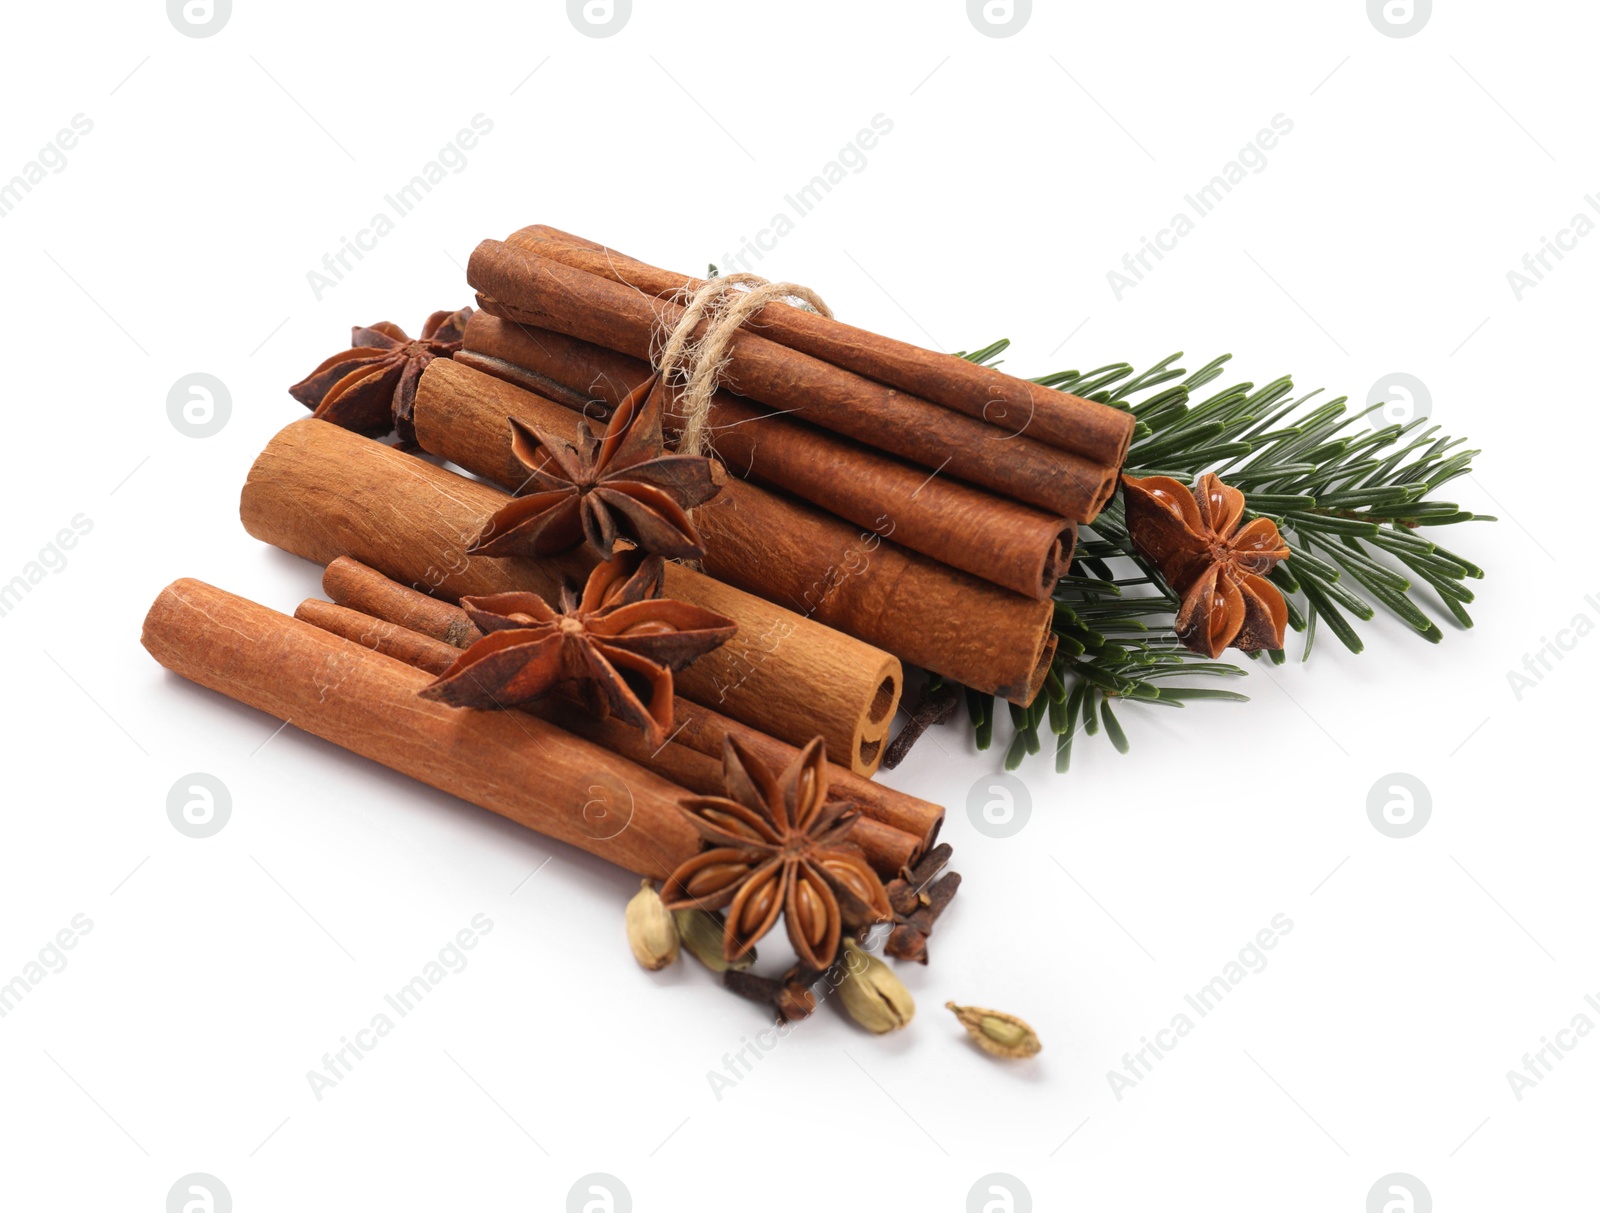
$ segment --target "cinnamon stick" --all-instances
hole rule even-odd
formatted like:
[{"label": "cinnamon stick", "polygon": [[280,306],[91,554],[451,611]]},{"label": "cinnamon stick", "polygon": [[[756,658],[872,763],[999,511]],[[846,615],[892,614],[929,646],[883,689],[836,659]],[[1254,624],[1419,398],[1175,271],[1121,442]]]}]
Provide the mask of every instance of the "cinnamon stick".
[{"label": "cinnamon stick", "polygon": [[[255,461],[241,495],[241,518],[255,537],[323,565],[348,555],[401,582],[449,598],[527,589],[552,599],[566,577],[579,582],[588,571],[580,556],[543,561],[465,555],[484,522],[509,499],[501,492],[325,422],[307,418],[283,429]],[[683,566],[666,565],[664,596],[692,602],[734,618],[741,629],[734,639],[675,676],[679,693],[798,745],[820,734],[836,759],[862,775],[876,769],[901,690],[901,663],[885,652]]]},{"label": "cinnamon stick", "polygon": [[[653,751],[639,732],[615,720],[599,720],[552,700],[531,705],[533,711],[545,719],[622,756],[698,794],[722,796],[727,794],[720,748],[715,757],[675,740]],[[915,862],[925,848],[922,836],[894,827],[867,814],[865,805],[857,804],[862,810],[847,839],[861,848],[865,856],[881,876],[888,880]],[[837,799],[852,799],[842,786],[836,786]],[[791,760],[796,751],[789,747]]]},{"label": "cinnamon stick", "polygon": [[[710,441],[718,457],[738,475],[780,488],[905,547],[1035,599],[1048,597],[1070,563],[1076,538],[1076,523],[942,476],[789,418],[774,415],[722,390],[714,395],[709,421]],[[468,324],[458,362],[573,408],[574,395],[606,407],[589,409],[590,414],[605,414],[654,372],[647,363],[565,335],[528,328],[479,311]],[[559,391],[554,396],[540,387],[553,382]]]},{"label": "cinnamon stick", "polygon": [[[900,392],[745,330],[732,336],[723,380],[733,392],[774,408],[798,412],[803,419],[920,464],[1080,522],[1090,522],[1110,498],[1118,470]],[[649,358],[656,333],[673,329],[684,308],[606,279],[495,241],[483,241],[469,259],[468,281],[480,294],[480,304],[497,315],[574,336],[638,358]],[[703,322],[695,336],[703,337],[708,325]]]},{"label": "cinnamon stick", "polygon": [[[864,330],[801,308],[774,301],[753,315],[747,324],[760,335],[795,350],[975,418],[1019,432],[1102,465],[1120,468],[1133,433],[1134,418],[1127,412],[1033,383],[955,356],[935,352]],[[509,245],[662,297],[687,296],[704,287],[704,280],[656,268],[597,244],[542,224],[521,229],[506,239]]]},{"label": "cinnamon stick", "polygon": [[308,598],[295,609],[294,618],[437,676],[447,670],[461,654],[462,648],[412,629],[402,624],[387,621],[335,603]]},{"label": "cinnamon stick", "polygon": [[[348,606],[359,600],[374,603],[376,618],[414,628],[433,640],[455,645],[452,637],[462,634],[461,624],[471,624],[463,609],[420,594],[349,558],[340,558],[329,565],[322,584],[332,597]],[[674,701],[674,744],[720,761],[725,737],[731,735],[773,771],[787,767],[799,753],[798,748],[727,716],[678,696]],[[874,782],[830,760],[830,783],[840,798],[852,801],[870,818],[917,837],[923,848],[931,846],[943,822],[943,807]],[[374,636],[380,649],[390,638],[372,627],[356,609],[334,617],[327,609],[329,604],[316,604],[314,622],[330,620],[338,633],[353,639]],[[455,658],[441,650],[432,655],[434,662]]]},{"label": "cinnamon stick", "polygon": [[902,660],[1023,706],[1031,705],[1047,673],[1054,603],[1024,598],[899,547],[870,533],[859,533],[819,511],[740,481],[729,481],[734,490],[697,511],[697,522],[708,543],[705,570],[729,583],[779,601],[803,604],[808,616],[894,653]]},{"label": "cinnamon stick", "polygon": [[402,662],[199,581],[182,578],[158,595],[144,622],[142,643],[157,661],[179,675],[288,722],[305,731],[645,877],[658,880],[701,849],[700,837],[677,807],[684,790],[613,753],[524,713],[459,710],[417,697],[431,676]]},{"label": "cinnamon stick", "polygon": [[[696,523],[706,542],[705,570],[719,579],[798,609],[808,616],[966,685],[1021,701],[1030,699],[1043,678],[1041,659],[1051,633],[1053,604],[1021,597],[853,527],[803,504],[734,478],[720,495],[696,511]],[[440,359],[430,365],[418,385],[412,414],[421,447],[502,486],[515,487],[527,476],[512,455],[511,416],[548,433],[563,435],[576,425],[575,415],[560,406],[456,362]]]},{"label": "cinnamon stick", "polygon": [[[605,748],[689,791],[705,795],[726,794],[721,757],[713,757],[674,740],[653,748],[638,730],[616,720],[596,718],[565,697],[551,697],[523,709],[566,731]],[[312,599],[301,603],[293,617],[436,676],[448,669],[462,651],[456,645],[333,603]],[[849,836],[881,875],[889,879],[916,862],[925,847],[925,839],[863,815],[858,819]]]},{"label": "cinnamon stick", "polygon": [[483,634],[460,607],[416,591],[375,573],[360,563],[342,556],[328,564],[322,580],[324,590],[334,602],[353,611],[378,618],[447,643],[458,649],[468,647]]}]

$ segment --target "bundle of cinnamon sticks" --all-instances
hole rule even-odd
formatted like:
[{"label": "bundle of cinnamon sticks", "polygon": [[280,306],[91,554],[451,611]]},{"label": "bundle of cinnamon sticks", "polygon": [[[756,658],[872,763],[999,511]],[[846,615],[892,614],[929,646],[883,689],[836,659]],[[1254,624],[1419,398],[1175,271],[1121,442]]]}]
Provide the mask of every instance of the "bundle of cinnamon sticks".
[{"label": "bundle of cinnamon sticks", "polygon": [[[726,322],[706,282],[653,267],[556,229],[535,226],[478,246],[467,271],[482,311],[434,314],[416,342],[388,322],[366,328],[294,390],[316,415],[287,425],[256,458],[241,492],[240,518],[251,535],[324,567],[325,599],[303,601],[291,617],[196,580],[173,581],[149,609],[142,642],[175,673],[655,881],[715,861],[688,808],[694,797],[758,796],[757,766],[854,805],[851,818],[831,809],[813,839],[798,799],[750,836],[778,850],[867,865],[845,896],[847,919],[892,920],[922,944],[936,912],[917,893],[944,862],[941,807],[874,782],[899,704],[905,664],[1026,706],[1039,694],[1054,656],[1052,591],[1071,563],[1076,534],[1109,500],[1134,427],[1131,414],[861,330],[775,297]],[[639,533],[617,542],[595,462],[627,446],[644,482],[614,490],[622,517],[667,519],[700,559],[669,561]],[[666,334],[690,349],[714,327],[723,355],[690,416],[681,367],[659,367]],[[497,545],[493,519],[544,503],[564,514],[571,543]],[[476,699],[442,701],[440,686],[497,661],[500,680]],[[374,440],[389,414],[391,396],[400,445]],[[686,506],[667,489],[698,484]],[[544,469],[563,458],[570,466],[554,481]],[[588,425],[611,417],[603,443]],[[713,822],[747,820],[713,808]],[[518,644],[522,665],[500,660]]]},{"label": "bundle of cinnamon sticks", "polygon": [[[1038,694],[1053,654],[1051,592],[1070,564],[1077,524],[1092,521],[1111,495],[1135,425],[1132,414],[855,328],[784,302],[770,302],[751,317],[731,341],[708,419],[711,447],[738,480],[697,514],[709,538],[704,568],[718,578],[785,605],[952,681],[1026,705]],[[478,245],[467,270],[480,302],[454,363],[434,363],[419,385],[416,412],[420,445],[490,480],[507,484],[508,415],[545,427],[559,424],[551,404],[591,411],[613,407],[652,374],[651,357],[683,314],[682,298],[706,285],[549,227],[536,226]],[[495,389],[463,368],[500,379],[520,390]]]}]

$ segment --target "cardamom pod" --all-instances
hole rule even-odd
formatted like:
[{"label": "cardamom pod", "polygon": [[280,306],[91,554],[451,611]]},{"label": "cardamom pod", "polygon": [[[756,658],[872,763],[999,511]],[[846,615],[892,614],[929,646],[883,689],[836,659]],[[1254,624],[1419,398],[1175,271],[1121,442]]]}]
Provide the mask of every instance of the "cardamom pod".
[{"label": "cardamom pod", "polygon": [[912,995],[887,964],[862,950],[854,940],[845,939],[840,963],[844,973],[836,989],[841,1003],[848,1014],[869,1031],[881,1034],[904,1028],[913,1019],[915,1007]]},{"label": "cardamom pod", "polygon": [[1033,1056],[1041,1050],[1042,1044],[1031,1026],[1018,1017],[990,1009],[960,1006],[953,1002],[946,1002],[946,1007],[952,1011],[976,1043],[985,1051],[994,1056],[1011,1059]]},{"label": "cardamom pod", "polygon": [[710,970],[721,973],[730,970],[743,971],[749,969],[756,960],[755,948],[731,963],[724,958],[725,922],[716,915],[696,908],[689,908],[671,911],[678,935],[684,947]]},{"label": "cardamom pod", "polygon": [[626,934],[633,954],[640,965],[648,971],[658,971],[675,962],[679,953],[679,936],[672,917],[650,880],[642,880],[639,892],[628,902],[625,913]]}]

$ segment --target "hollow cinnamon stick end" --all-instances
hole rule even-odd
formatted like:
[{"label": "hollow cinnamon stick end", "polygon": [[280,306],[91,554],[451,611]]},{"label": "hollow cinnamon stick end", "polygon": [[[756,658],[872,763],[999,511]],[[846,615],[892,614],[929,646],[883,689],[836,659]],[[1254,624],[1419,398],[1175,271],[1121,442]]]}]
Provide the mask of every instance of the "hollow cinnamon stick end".
[{"label": "hollow cinnamon stick end", "polygon": [[1040,657],[1027,686],[1016,692],[1004,694],[1008,701],[1020,707],[1030,707],[1043,688],[1058,645],[1057,636],[1052,632],[1048,637],[1043,647]]},{"label": "hollow cinnamon stick end", "polygon": [[1068,521],[1044,555],[1040,570],[1040,580],[1032,597],[1043,600],[1052,596],[1059,581],[1069,570],[1074,557],[1078,533],[1078,524]]},{"label": "hollow cinnamon stick end", "polygon": [[848,762],[842,763],[858,776],[869,777],[879,769],[889,738],[890,728],[898,709],[903,687],[903,670],[899,661],[885,654],[876,689],[858,719]]},{"label": "hollow cinnamon stick end", "polygon": [[849,841],[859,846],[875,871],[885,880],[891,879],[903,870],[916,864],[924,854],[923,840],[916,836],[864,816],[858,818],[848,837]]},{"label": "hollow cinnamon stick end", "polygon": [[1114,495],[1118,484],[1121,464],[1120,462],[1099,469],[1100,476],[1096,483],[1085,517],[1080,520],[1084,524],[1093,523],[1098,514],[1109,504]]}]

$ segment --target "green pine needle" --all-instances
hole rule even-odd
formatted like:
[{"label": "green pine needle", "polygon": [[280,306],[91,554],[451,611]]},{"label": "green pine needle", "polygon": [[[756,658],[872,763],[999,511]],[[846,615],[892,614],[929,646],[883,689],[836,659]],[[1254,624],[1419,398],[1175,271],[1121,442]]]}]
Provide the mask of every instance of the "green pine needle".
[{"label": "green pine needle", "polygon": [[[1259,387],[1246,381],[1201,393],[1222,376],[1231,355],[1223,355],[1188,375],[1173,354],[1140,375],[1127,362],[1042,376],[1034,382],[1124,409],[1138,419],[1125,471],[1134,476],[1167,475],[1189,484],[1209,470],[1246,494],[1246,517],[1271,516],[1289,544],[1292,555],[1270,574],[1288,600],[1290,628],[1303,634],[1299,659],[1307,661],[1321,632],[1358,654],[1365,647],[1356,626],[1385,610],[1433,644],[1444,635],[1428,611],[1443,611],[1462,629],[1473,626],[1465,607],[1474,597],[1463,581],[1484,577],[1483,569],[1432,540],[1437,528],[1472,521],[1494,521],[1432,495],[1448,482],[1469,473],[1476,454],[1421,417],[1403,424],[1372,424],[1380,405],[1357,410],[1343,397],[1314,404],[1319,391],[1297,397],[1287,375]],[[1163,685],[1168,678],[1237,678],[1247,671],[1230,663],[1210,661],[1182,647],[1171,627],[1178,597],[1131,547],[1120,495],[1081,534],[1074,562],[1054,591],[1057,650],[1042,694],[1031,710],[1008,705],[1014,731],[1004,762],[1010,770],[1041,750],[1040,724],[1055,738],[1056,771],[1068,770],[1075,734],[1104,732],[1117,751],[1126,753],[1130,743],[1111,701],[1181,708],[1195,700],[1245,701],[1249,696],[1213,687]],[[980,750],[992,745],[996,700],[968,689],[968,710]],[[1010,343],[1005,339],[963,356],[982,365],[995,365]],[[1277,664],[1287,659],[1282,651],[1267,655]]]}]

